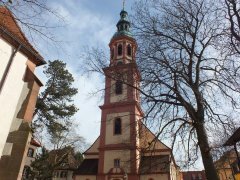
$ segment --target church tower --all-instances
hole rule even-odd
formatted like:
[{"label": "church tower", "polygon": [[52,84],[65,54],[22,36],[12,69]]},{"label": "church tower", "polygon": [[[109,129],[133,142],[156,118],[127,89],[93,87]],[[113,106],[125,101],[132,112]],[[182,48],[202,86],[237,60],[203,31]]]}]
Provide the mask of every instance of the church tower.
[{"label": "church tower", "polygon": [[139,104],[139,94],[136,87],[139,87],[140,75],[136,65],[136,60],[135,56],[137,47],[137,44],[130,31],[130,24],[128,20],[128,14],[126,11],[122,10],[120,14],[120,19],[117,24],[117,31],[112,38],[109,44],[110,50],[110,62],[109,67],[105,68],[104,71],[106,79],[105,82],[105,95],[104,104],[100,107],[102,111],[101,126],[100,138],[99,155],[100,156],[98,169],[99,179],[105,179],[106,176],[113,178],[122,178],[126,176],[133,180],[137,179],[138,166],[139,162],[138,154],[138,146],[139,144],[137,134],[139,122],[143,114]]},{"label": "church tower", "polygon": [[101,119],[100,135],[92,145],[84,153],[84,161],[74,173],[74,180],[161,180],[177,180],[177,167],[173,158],[171,149],[164,144],[141,122],[144,115],[140,105],[139,89],[139,85],[141,77],[136,64],[136,56],[137,44],[130,31],[130,23],[128,20],[128,13],[123,9],[120,13],[120,19],[117,24],[117,31],[111,39],[109,44],[110,52],[110,57],[109,66],[103,69],[105,76],[105,93],[104,104],[100,107],[102,112]]}]

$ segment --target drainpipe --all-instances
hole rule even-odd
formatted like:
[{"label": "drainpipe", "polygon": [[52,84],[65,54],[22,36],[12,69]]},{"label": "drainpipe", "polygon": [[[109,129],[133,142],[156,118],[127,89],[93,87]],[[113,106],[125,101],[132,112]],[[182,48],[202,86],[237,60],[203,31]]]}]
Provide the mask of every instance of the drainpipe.
[{"label": "drainpipe", "polygon": [[8,63],[6,67],[3,75],[0,82],[0,95],[3,88],[5,82],[9,71],[13,62],[15,56],[18,51],[20,50],[21,46],[20,44],[17,49],[14,50],[13,48],[13,51],[9,59]]}]

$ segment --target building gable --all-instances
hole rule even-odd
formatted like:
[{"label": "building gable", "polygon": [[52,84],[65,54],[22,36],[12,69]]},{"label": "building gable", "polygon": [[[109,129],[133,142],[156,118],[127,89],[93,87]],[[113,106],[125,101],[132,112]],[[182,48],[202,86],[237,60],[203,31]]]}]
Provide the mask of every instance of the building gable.
[{"label": "building gable", "polygon": [[0,33],[3,38],[12,45],[17,47],[17,46],[21,45],[22,46],[20,50],[21,51],[30,58],[28,58],[34,61],[34,62],[37,66],[42,65],[46,63],[43,58],[38,52],[31,44],[26,37],[19,26],[15,18],[8,8],[3,6],[0,6]]},{"label": "building gable", "polygon": [[159,150],[167,152],[171,152],[171,148],[170,148],[158,139],[158,137],[157,137],[142,123],[141,122],[141,126],[139,134],[140,134],[140,146],[143,151],[153,151]]},{"label": "building gable", "polygon": [[92,155],[100,153],[99,152],[99,150],[98,150],[100,142],[100,135],[95,141],[83,154],[86,155],[91,155],[92,153]]}]

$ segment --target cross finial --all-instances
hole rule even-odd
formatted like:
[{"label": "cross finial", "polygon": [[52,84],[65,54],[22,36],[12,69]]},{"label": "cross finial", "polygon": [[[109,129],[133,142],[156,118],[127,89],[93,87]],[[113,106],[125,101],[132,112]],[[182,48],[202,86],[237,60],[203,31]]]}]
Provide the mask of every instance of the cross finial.
[{"label": "cross finial", "polygon": [[125,7],[125,0],[123,0],[123,11]]}]

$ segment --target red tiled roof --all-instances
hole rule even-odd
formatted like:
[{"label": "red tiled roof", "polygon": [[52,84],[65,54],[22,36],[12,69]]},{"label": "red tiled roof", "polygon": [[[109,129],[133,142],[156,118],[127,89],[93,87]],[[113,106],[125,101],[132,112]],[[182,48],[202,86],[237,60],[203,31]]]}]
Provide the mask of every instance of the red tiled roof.
[{"label": "red tiled roof", "polygon": [[233,136],[229,137],[229,139],[225,142],[224,146],[231,146],[235,144],[240,141],[240,127],[231,135]]},{"label": "red tiled roof", "polygon": [[32,137],[30,144],[36,146],[37,147],[41,147],[41,144],[34,139]]},{"label": "red tiled roof", "polygon": [[75,159],[74,154],[74,149],[72,147],[68,146],[61,149],[56,149],[49,152],[49,157],[48,159],[50,163],[55,164],[57,165],[56,170],[64,170],[62,169],[69,170],[74,170],[78,168],[79,162]]},{"label": "red tiled roof", "polygon": [[37,61],[36,60],[36,65],[41,65],[46,63],[43,58],[34,47],[33,47],[25,36],[18,24],[16,20],[13,15],[7,7],[1,6],[0,7],[0,34],[6,34],[12,38],[9,39],[13,39],[25,47],[32,55],[36,57]]},{"label": "red tiled roof", "polygon": [[141,158],[140,167],[140,172],[141,174],[158,173],[166,173],[170,171],[170,160],[169,155],[156,155],[154,156],[144,156]]},{"label": "red tiled roof", "polygon": [[85,159],[81,164],[78,169],[73,173],[76,175],[96,175],[98,172],[98,159]]}]

